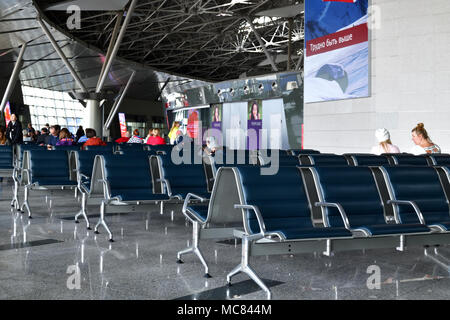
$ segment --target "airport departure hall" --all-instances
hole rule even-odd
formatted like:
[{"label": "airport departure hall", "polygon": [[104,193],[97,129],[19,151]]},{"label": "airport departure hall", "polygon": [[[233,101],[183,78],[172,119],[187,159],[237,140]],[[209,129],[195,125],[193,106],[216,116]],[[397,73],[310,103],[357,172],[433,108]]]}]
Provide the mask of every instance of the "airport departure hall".
[{"label": "airport departure hall", "polygon": [[[450,1],[442,0],[0,0],[0,300],[119,300],[174,301],[173,315],[202,318],[238,314],[276,315],[276,301],[311,300],[450,300],[450,66]],[[214,310],[206,307],[190,308],[190,303],[207,303],[212,300],[230,303]]]}]

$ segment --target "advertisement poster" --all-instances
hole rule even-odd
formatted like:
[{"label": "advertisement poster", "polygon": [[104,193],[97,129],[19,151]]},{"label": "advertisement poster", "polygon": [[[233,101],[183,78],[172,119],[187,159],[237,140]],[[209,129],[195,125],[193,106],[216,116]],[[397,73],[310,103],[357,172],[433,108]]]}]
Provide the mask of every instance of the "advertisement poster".
[{"label": "advertisement poster", "polygon": [[252,150],[259,149],[261,145],[261,140],[262,118],[262,100],[253,100],[248,102],[248,120],[247,129],[248,135],[247,142],[248,150]]},{"label": "advertisement poster", "polygon": [[211,131],[211,136],[214,136],[216,142],[220,144],[221,144],[223,139],[222,134],[222,104],[212,104],[210,108],[211,129],[215,129]]},{"label": "advertisement poster", "polygon": [[127,132],[127,127],[125,119],[125,114],[123,113],[118,113],[120,127],[121,137],[125,137]]},{"label": "advertisement poster", "polygon": [[198,134],[199,115],[199,111],[195,109],[190,109],[188,112],[187,129],[187,133],[189,137],[193,139],[197,138]]},{"label": "advertisement poster", "polygon": [[5,114],[5,118],[6,126],[8,126],[8,125],[11,120],[11,112],[9,100],[6,104],[6,106],[4,110]]},{"label": "advertisement poster", "polygon": [[369,55],[368,28],[367,24],[368,18],[368,0],[341,1],[307,0],[305,4],[305,54],[304,69],[305,73],[304,90],[304,103],[364,97],[369,96]]}]

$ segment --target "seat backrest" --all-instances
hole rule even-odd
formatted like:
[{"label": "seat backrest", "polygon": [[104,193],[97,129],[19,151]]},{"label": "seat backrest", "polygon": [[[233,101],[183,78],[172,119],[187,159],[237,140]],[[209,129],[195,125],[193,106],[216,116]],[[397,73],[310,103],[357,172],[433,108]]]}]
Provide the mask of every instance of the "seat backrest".
[{"label": "seat backrest", "polygon": [[98,155],[108,154],[112,154],[112,150],[81,150],[75,152],[76,162],[76,168],[79,173],[84,175],[91,178],[94,162],[95,156]]},{"label": "seat backrest", "polygon": [[46,150],[46,147],[37,145],[35,144],[26,144],[28,145],[22,144],[17,144],[16,147],[16,155],[18,160],[21,161],[22,161],[23,155],[25,151],[30,150]]},{"label": "seat backrest", "polygon": [[104,171],[105,177],[108,182],[110,189],[111,197],[120,196],[127,194],[133,194],[148,195],[152,194],[152,182],[150,170],[149,159],[144,153],[140,156],[132,155],[108,154],[104,154],[101,156],[103,159]]},{"label": "seat backrest", "polygon": [[8,146],[4,145],[6,146],[0,146],[0,169],[12,169],[13,167],[13,150],[12,146]]},{"label": "seat backrest", "polygon": [[109,145],[104,146],[96,145],[90,145],[92,146],[87,146],[86,145],[85,150],[92,151],[109,151],[113,152],[113,146],[107,146]]},{"label": "seat backrest", "polygon": [[82,146],[77,145],[73,145],[69,146],[67,145],[65,146],[54,146],[53,149],[56,150],[62,150],[69,151],[76,150],[80,150],[80,147]]},{"label": "seat backrest", "polygon": [[208,192],[207,182],[203,164],[175,164],[172,160],[170,155],[156,155],[159,163],[160,177],[167,180],[170,184],[172,195],[180,194],[184,195],[190,192],[195,193],[204,194]]},{"label": "seat backrest", "polygon": [[[384,224],[386,222],[383,208],[377,186],[371,170],[367,167],[316,167],[310,168],[316,177],[316,187],[319,194],[320,201],[332,203],[339,203],[343,207],[351,226],[356,227],[366,225]],[[344,223],[337,208],[329,208],[323,208],[324,219],[331,227],[343,227]],[[326,219],[326,212],[328,212],[328,222]]]},{"label": "seat backrest", "polygon": [[173,145],[149,145],[150,150],[155,150],[158,154],[158,151],[161,152],[168,154],[170,154],[173,147]]},{"label": "seat backrest", "polygon": [[298,156],[302,154],[320,154],[320,151],[312,149],[290,149],[293,155]]},{"label": "seat backrest", "polygon": [[430,154],[429,157],[432,161],[434,163],[432,163],[433,165],[444,166],[450,166],[450,155],[448,154]]},{"label": "seat backrest", "polygon": [[146,156],[156,155],[156,151],[152,150],[142,150],[138,149],[128,148],[129,149],[124,149],[120,150],[121,154],[126,155],[133,155],[137,156],[148,155]]},{"label": "seat backrest", "polygon": [[130,149],[135,150],[147,150],[149,149],[148,145],[139,143],[120,143],[122,144],[117,144],[116,149],[117,151],[130,150]]},{"label": "seat backrest", "polygon": [[64,150],[26,150],[28,162],[27,168],[28,167],[30,171],[31,183],[38,183],[41,185],[46,184],[46,182],[55,181],[69,181],[70,179],[68,153]]},{"label": "seat backrest", "polygon": [[378,166],[389,165],[389,161],[388,161],[387,157],[383,156],[373,155],[350,155],[350,156],[353,161],[353,165],[358,166]]},{"label": "seat backrest", "polygon": [[[239,180],[242,191],[242,204],[254,205],[258,207],[265,223],[266,231],[275,231],[292,226],[299,228],[311,228],[313,227],[309,205],[307,196],[299,169],[295,167],[280,167],[278,171],[275,175],[261,175],[260,167],[245,166],[234,168],[239,176]],[[254,233],[260,232],[257,219],[253,212],[249,212],[248,218],[244,223],[247,232]]]},{"label": "seat backrest", "polygon": [[301,166],[302,165],[325,166],[347,166],[348,162],[344,155],[326,154],[312,154],[310,155],[300,155],[299,157]]},{"label": "seat backrest", "polygon": [[426,166],[428,165],[427,158],[423,156],[419,156],[402,154],[391,154],[390,157],[394,160],[395,164],[395,165],[406,166]]},{"label": "seat backrest", "polygon": [[[433,221],[435,216],[443,213],[449,216],[449,205],[437,172],[433,167],[399,167],[382,167],[389,190],[390,196],[392,200],[404,200],[416,202],[423,215],[427,223],[427,216]],[[398,207],[394,206],[394,210],[398,210],[403,223],[418,223],[420,222],[412,206],[402,205]]]},{"label": "seat backrest", "polygon": [[273,164],[278,163],[279,166],[295,166],[299,165],[299,158],[296,156],[287,153],[286,151],[282,150],[277,150],[277,154],[276,152],[274,155],[273,150],[260,150],[259,149],[258,154],[259,165],[266,165],[271,163]]},{"label": "seat backrest", "polygon": [[224,148],[226,149],[216,150],[214,157],[214,161],[216,165],[224,165],[228,166],[239,165],[246,165],[250,164],[252,165],[256,165],[258,161],[257,156],[258,158],[257,151],[253,150],[248,150],[240,149],[242,150]]}]

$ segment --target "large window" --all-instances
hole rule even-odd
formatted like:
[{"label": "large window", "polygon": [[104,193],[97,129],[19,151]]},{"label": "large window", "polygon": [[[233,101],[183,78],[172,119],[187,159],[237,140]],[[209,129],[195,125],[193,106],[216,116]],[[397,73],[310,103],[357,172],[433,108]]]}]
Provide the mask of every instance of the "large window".
[{"label": "large window", "polygon": [[40,130],[46,123],[53,125],[57,124],[68,129],[75,134],[79,125],[82,125],[84,108],[79,102],[72,99],[67,93],[30,87],[26,86],[22,86],[24,104],[29,105],[32,125],[36,130]]}]

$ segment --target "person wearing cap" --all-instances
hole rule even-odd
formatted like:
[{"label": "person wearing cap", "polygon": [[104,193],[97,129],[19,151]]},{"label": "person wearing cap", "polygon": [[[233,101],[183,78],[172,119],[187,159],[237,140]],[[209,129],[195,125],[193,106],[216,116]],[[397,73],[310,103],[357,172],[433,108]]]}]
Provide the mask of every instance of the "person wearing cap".
[{"label": "person wearing cap", "polygon": [[400,153],[400,149],[397,146],[393,145],[390,139],[390,134],[388,130],[384,128],[380,128],[375,131],[375,136],[379,144],[373,147],[372,146],[371,153],[373,154],[380,155],[384,153]]}]

